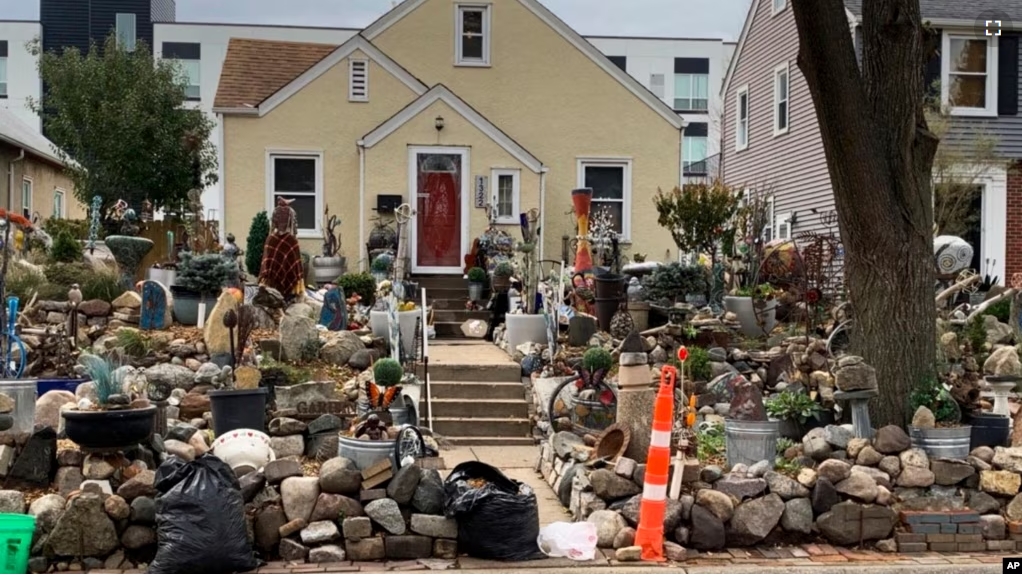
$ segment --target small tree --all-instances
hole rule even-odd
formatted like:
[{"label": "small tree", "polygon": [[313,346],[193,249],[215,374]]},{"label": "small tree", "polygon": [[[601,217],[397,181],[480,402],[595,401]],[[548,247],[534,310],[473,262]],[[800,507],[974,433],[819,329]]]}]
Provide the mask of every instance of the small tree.
[{"label": "small tree", "polygon": [[148,198],[155,208],[174,207],[185,201],[189,190],[215,184],[218,180],[216,151],[209,139],[214,124],[203,112],[183,107],[186,86],[178,65],[172,60],[154,60],[147,46],[140,41],[130,53],[118,44],[112,33],[101,47],[94,43],[86,56],[73,46],[57,52],[42,53],[38,40],[30,45],[32,52],[39,56],[38,69],[46,89],[45,102],[29,99],[29,107],[41,117],[47,134],[57,147],[54,152],[69,165],[68,172],[75,185],[75,197],[87,205],[95,195],[102,196],[105,206],[120,198],[135,206]]},{"label": "small tree", "polygon": [[659,215],[658,223],[670,232],[675,243],[680,252],[692,252],[697,251],[707,253],[715,261],[718,242],[723,241],[728,227],[739,210],[743,192],[737,191],[718,180],[710,184],[701,183],[686,184],[681,188],[675,187],[669,194],[658,189],[654,202]]},{"label": "small tree", "polygon": [[257,277],[260,275],[265,243],[270,231],[270,223],[266,211],[260,211],[253,219],[246,242],[245,264],[249,273]]}]

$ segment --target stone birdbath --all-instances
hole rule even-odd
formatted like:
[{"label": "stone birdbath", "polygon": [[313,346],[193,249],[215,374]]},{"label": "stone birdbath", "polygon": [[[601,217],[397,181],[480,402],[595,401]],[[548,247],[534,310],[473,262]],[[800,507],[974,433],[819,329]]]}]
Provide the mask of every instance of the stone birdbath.
[{"label": "stone birdbath", "polygon": [[121,271],[121,287],[127,290],[133,289],[135,276],[144,257],[154,246],[154,241],[145,238],[117,235],[106,237],[105,242]]}]

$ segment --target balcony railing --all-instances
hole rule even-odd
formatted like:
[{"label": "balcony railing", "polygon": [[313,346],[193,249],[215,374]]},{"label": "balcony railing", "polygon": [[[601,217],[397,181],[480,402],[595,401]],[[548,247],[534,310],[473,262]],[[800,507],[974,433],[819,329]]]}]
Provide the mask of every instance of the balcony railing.
[{"label": "balcony railing", "polygon": [[697,162],[683,162],[683,173],[686,179],[690,178],[694,180],[701,179],[712,179],[718,177],[720,156],[718,154]]}]

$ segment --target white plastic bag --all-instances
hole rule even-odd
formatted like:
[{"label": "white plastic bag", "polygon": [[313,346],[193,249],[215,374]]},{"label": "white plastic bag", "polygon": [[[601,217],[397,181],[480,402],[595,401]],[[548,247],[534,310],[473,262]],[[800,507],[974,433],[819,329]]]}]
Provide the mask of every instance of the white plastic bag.
[{"label": "white plastic bag", "polygon": [[572,523],[562,522],[556,522],[543,527],[540,531],[537,542],[541,551],[549,557],[565,557],[578,561],[588,561],[594,559],[598,540],[596,524],[586,522]]}]

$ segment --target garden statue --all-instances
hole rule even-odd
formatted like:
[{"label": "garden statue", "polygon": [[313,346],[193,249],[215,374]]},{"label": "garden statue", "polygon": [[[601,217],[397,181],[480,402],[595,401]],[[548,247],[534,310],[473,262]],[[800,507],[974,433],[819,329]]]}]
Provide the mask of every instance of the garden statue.
[{"label": "garden statue", "polygon": [[154,242],[146,238],[137,237],[139,230],[135,213],[124,200],[118,200],[108,211],[108,217],[111,221],[120,223],[120,235],[108,236],[105,241],[121,272],[121,286],[126,290],[132,289],[135,283],[134,279],[138,272],[139,267],[146,254],[153,248]]},{"label": "garden statue", "polygon": [[222,251],[224,256],[229,258],[232,260],[236,260],[244,253],[236,243],[236,238],[232,233],[228,233],[226,237],[226,243],[223,247]]},{"label": "garden statue", "polygon": [[298,295],[304,291],[304,272],[300,246],[296,237],[297,229],[297,215],[291,206],[292,200],[279,198],[271,219],[272,230],[265,243],[263,259],[259,278],[260,284],[275,289],[285,295]]},{"label": "garden statue", "polygon": [[137,223],[137,217],[136,213],[133,209],[129,208],[124,211],[121,221],[120,233],[121,235],[134,237],[138,235],[140,231],[140,228]]},{"label": "garden statue", "polygon": [[327,291],[324,297],[324,303],[319,320],[320,324],[325,326],[330,331],[339,331],[346,330],[348,326],[347,311],[347,305],[342,287],[334,286]]},{"label": "garden statue", "polygon": [[83,296],[78,283],[73,283],[70,288],[67,295],[70,306],[70,328],[73,345],[77,346],[78,324],[78,306],[83,302]]},{"label": "garden statue", "polygon": [[963,239],[955,236],[937,236],[934,240],[934,253],[936,272],[940,275],[955,274],[970,267],[974,252],[973,247]]}]

